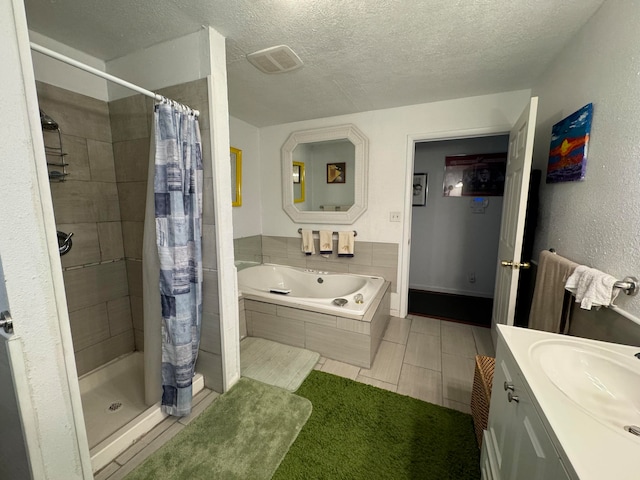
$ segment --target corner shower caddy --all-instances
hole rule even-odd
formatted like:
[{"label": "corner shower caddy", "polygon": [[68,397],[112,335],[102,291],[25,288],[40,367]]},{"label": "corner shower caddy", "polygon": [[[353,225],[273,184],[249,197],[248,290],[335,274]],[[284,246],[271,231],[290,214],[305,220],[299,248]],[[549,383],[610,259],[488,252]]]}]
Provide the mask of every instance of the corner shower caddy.
[{"label": "corner shower caddy", "polygon": [[43,133],[50,132],[57,133],[58,146],[47,145],[47,135],[43,135],[45,142],[45,151],[48,167],[58,167],[62,170],[53,169],[49,168],[49,179],[51,180],[60,182],[65,181],[66,176],[69,174],[66,169],[68,165],[65,158],[67,154],[63,148],[62,134],[60,129],[58,123],[40,109],[40,117]]}]

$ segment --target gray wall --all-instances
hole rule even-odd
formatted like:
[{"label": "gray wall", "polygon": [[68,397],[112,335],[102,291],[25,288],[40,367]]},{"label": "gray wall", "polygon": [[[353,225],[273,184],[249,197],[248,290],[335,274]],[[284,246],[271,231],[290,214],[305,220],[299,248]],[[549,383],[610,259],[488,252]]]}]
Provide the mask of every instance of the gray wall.
[{"label": "gray wall", "polygon": [[[508,136],[487,137],[418,143],[415,147],[414,173],[428,173],[428,190],[426,206],[412,206],[410,274],[409,286],[416,289],[488,297],[493,297],[498,243],[503,200],[502,196],[486,197],[490,203],[483,214],[472,213],[470,206],[473,197],[443,197],[445,155],[506,152],[508,148]],[[472,272],[475,276],[475,283],[469,282],[469,276]]]},{"label": "gray wall", "polygon": [[[122,237],[121,216],[113,157],[111,128],[108,103],[43,83],[36,82],[40,107],[58,123],[63,134],[63,148],[68,153],[67,158],[69,176],[65,182],[51,182],[51,190],[57,229],[74,233],[73,248],[61,259],[78,374],[83,374],[123,354],[134,350],[134,337]],[[57,135],[44,133],[45,145],[57,145]]]}]

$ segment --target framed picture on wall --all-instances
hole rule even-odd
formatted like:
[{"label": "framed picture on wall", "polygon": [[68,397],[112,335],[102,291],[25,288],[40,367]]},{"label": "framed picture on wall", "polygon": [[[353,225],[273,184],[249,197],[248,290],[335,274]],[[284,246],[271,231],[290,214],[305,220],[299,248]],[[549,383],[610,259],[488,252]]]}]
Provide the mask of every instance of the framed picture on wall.
[{"label": "framed picture on wall", "polygon": [[346,167],[346,163],[327,163],[327,183],[345,183]]},{"label": "framed picture on wall", "polygon": [[425,206],[426,202],[428,186],[427,181],[427,173],[416,173],[413,177],[413,195],[412,206]]}]

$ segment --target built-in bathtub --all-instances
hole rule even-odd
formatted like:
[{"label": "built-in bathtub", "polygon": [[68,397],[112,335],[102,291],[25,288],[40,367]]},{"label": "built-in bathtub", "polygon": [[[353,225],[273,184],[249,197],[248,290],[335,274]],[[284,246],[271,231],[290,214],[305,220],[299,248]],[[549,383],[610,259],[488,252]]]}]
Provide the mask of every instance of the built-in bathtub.
[{"label": "built-in bathtub", "polygon": [[[238,284],[244,309],[240,317],[246,319],[246,335],[259,337],[315,351],[326,357],[369,368],[380,344],[390,316],[390,301],[389,282],[379,277],[326,272],[269,264],[248,267],[238,272]],[[334,305],[334,299],[344,299],[348,302],[342,306]],[[359,295],[363,303],[358,303]]]}]

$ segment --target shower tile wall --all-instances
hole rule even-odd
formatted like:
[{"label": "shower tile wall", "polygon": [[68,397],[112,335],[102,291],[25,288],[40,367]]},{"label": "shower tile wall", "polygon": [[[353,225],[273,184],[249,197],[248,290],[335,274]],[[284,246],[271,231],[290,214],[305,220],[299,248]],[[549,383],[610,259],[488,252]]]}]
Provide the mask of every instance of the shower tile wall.
[{"label": "shower tile wall", "polygon": [[[57,121],[63,134],[63,140],[69,175],[65,182],[51,182],[51,189],[57,230],[73,233],[73,248],[61,260],[78,374],[83,374],[123,354],[134,350],[134,339],[122,235],[122,229],[114,162],[108,103],[37,81],[37,88],[40,108]],[[45,144],[55,144],[51,133],[44,132]]]},{"label": "shower tile wall", "polygon": [[[122,216],[122,230],[129,285],[136,349],[144,350],[144,329],[142,295],[142,250],[144,217],[149,159],[149,145],[152,126],[153,100],[141,95],[135,95],[109,103],[117,185]],[[212,175],[208,117],[208,93],[206,80],[204,79],[161,89],[157,92],[199,110],[204,164],[203,221],[203,265],[204,269],[203,294],[203,317],[201,342],[197,370],[204,374],[207,387],[222,392],[222,369],[220,331],[215,234],[213,207]]]}]

